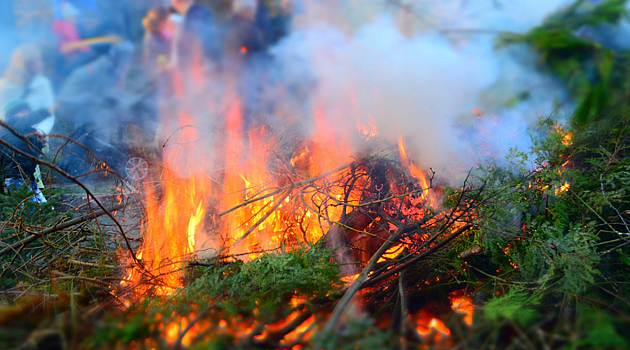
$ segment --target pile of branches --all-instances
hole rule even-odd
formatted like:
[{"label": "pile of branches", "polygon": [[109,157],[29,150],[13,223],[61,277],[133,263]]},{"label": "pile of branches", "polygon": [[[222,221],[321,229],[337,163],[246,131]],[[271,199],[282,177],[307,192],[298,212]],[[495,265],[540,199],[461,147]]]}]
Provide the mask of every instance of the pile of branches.
[{"label": "pile of branches", "polygon": [[[144,301],[133,300],[131,307],[117,288],[123,273],[116,271],[118,249],[111,245],[112,240],[120,244],[133,263],[143,267],[128,231],[115,214],[130,203],[105,203],[82,183],[79,176],[72,176],[50,162],[39,161],[80,186],[94,205],[83,215],[74,218],[51,211],[56,199],[32,211],[29,203],[16,199],[5,225],[15,229],[13,235],[4,236],[0,254],[3,276],[11,275],[13,283],[2,287],[7,301],[26,296],[37,296],[37,301],[22,298],[28,310],[48,310],[49,316],[61,313],[71,315],[53,336],[68,348],[79,348],[89,342],[91,348],[134,347],[140,344],[179,348],[191,341],[228,342],[244,348],[289,348],[296,346],[336,347],[344,340],[340,325],[350,324],[346,310],[351,303],[359,302],[367,316],[388,320],[377,327],[387,334],[394,332],[398,337],[383,336],[378,339],[403,339],[411,344],[425,342],[409,321],[409,315],[432,303],[437,317],[451,313],[448,293],[465,286],[458,272],[462,262],[458,254],[470,247],[460,244],[454,249],[447,249],[474,226],[476,202],[483,191],[479,188],[461,191],[444,207],[429,203],[429,197],[448,197],[447,193],[435,190],[432,174],[428,185],[422,185],[400,161],[381,157],[367,157],[315,176],[305,178],[303,169],[289,167],[290,162],[278,162],[277,181],[236,207],[212,215],[214,220],[270,196],[300,198],[294,206],[308,209],[292,213],[294,224],[287,227],[282,247],[245,264],[234,256],[219,255],[210,260],[188,261],[187,280],[181,292],[169,297],[145,295]],[[261,315],[262,305],[278,283],[248,280],[253,294],[244,293],[243,279],[247,272],[276,264],[264,278],[273,281],[280,275],[291,275],[273,301],[272,313]],[[322,237],[318,243],[297,239],[306,234],[302,221],[308,210],[319,218]],[[118,238],[108,236],[95,218],[104,215],[110,219]],[[230,278],[240,282],[240,292],[212,289],[230,282]],[[18,302],[5,310],[8,316],[25,312],[24,303]],[[171,322],[179,322],[175,338],[167,339]],[[250,229],[241,239],[246,239],[263,220],[250,223]],[[28,322],[31,328],[43,319],[41,314]],[[123,336],[106,321],[110,320],[127,333]],[[338,277],[357,275],[349,285]],[[279,206],[266,206],[265,219]],[[15,345],[15,340],[25,338],[22,334],[8,339],[8,344]],[[339,219],[332,219],[331,210],[342,210]],[[44,332],[45,336],[33,335],[35,344],[51,334]],[[92,312],[76,313],[76,305]],[[156,275],[146,281],[160,283]],[[0,321],[6,325],[11,318],[7,316]],[[23,220],[32,213],[31,221]]]},{"label": "pile of branches", "polygon": [[[169,297],[168,307],[153,311],[159,321],[151,321],[150,315],[143,319],[154,333],[136,336],[145,340],[144,345],[179,348],[188,343],[227,341],[242,348],[291,348],[298,345],[334,348],[338,346],[339,328],[348,323],[348,305],[359,303],[368,317],[379,317],[388,321],[378,326],[399,335],[380,339],[401,339],[413,345],[427,341],[415,329],[409,315],[429,305],[437,316],[452,315],[449,295],[453,290],[465,288],[466,284],[461,278],[462,257],[479,252],[461,243],[454,249],[451,244],[474,227],[475,204],[481,195],[482,188],[462,190],[454,197],[435,189],[432,173],[427,186],[423,186],[400,161],[381,157],[368,157],[307,179],[299,176],[301,170],[284,166],[277,171],[278,181],[237,207],[218,213],[219,217],[229,214],[245,205],[273,196],[281,199],[275,203],[283,203],[288,196],[299,199],[292,207],[306,208],[319,217],[324,232],[319,242],[306,242],[295,239],[307,235],[301,221],[307,214],[298,210],[293,213],[294,224],[287,226],[281,248],[267,252],[252,261],[244,263],[236,257],[221,254],[209,260],[188,261],[186,283],[181,292]],[[155,307],[155,303],[140,304],[130,314],[138,314]],[[243,240],[263,222],[252,218]],[[263,219],[280,207],[271,205],[264,208]],[[167,339],[166,333],[176,323],[177,336]],[[342,208],[340,219],[333,220],[330,211]],[[447,196],[451,204],[447,208],[429,202],[439,203]],[[149,275],[145,282],[159,284],[159,278]],[[342,281],[340,275],[354,280],[349,284]],[[150,300],[145,293],[144,300]]]},{"label": "pile of branches", "polygon": [[[50,134],[52,140],[61,139],[66,145],[72,144],[82,148],[92,166],[83,173],[70,174],[58,165],[59,152],[40,158],[32,156],[1,140],[2,144],[17,153],[38,163],[47,178],[60,177],[73,188],[71,195],[64,195],[54,187],[46,190],[47,203],[39,203],[32,200],[32,195],[25,186],[0,196],[0,348],[30,348],[37,349],[43,346],[62,349],[64,344],[71,347],[78,344],[69,337],[64,337],[64,332],[78,322],[76,307],[82,307],[86,315],[103,311],[103,302],[111,298],[111,286],[120,280],[118,261],[121,246],[132,254],[135,244],[128,233],[138,229],[127,224],[139,220],[132,216],[140,214],[137,197],[127,195],[134,194],[135,189],[104,163],[87,147],[64,135]],[[105,181],[113,187],[128,189],[126,193],[115,195],[94,193],[83,180],[88,175],[109,176]],[[71,312],[74,317],[71,322],[67,317]],[[67,197],[78,198],[68,203]],[[10,127],[0,121],[2,127]],[[20,138],[26,138],[13,130]],[[55,326],[56,320],[62,321]]]}]

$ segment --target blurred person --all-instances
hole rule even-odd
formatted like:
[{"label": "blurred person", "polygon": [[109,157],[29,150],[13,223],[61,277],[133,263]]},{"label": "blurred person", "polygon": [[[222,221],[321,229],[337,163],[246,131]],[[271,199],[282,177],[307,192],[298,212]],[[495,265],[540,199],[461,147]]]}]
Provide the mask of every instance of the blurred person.
[{"label": "blurred person", "polygon": [[[50,112],[46,109],[42,109],[32,112],[27,102],[22,99],[17,99],[10,102],[5,106],[4,111],[5,122],[16,131],[26,137],[26,140],[17,136],[5,127],[0,130],[0,138],[18,150],[35,157],[39,157],[40,153],[47,142],[45,135],[42,131],[37,129],[36,125],[45,119],[51,116]],[[25,184],[29,186],[29,191],[33,191],[34,195],[30,200],[42,203],[47,202],[43,195],[35,177],[35,170],[38,165],[37,162],[15,151],[4,144],[0,144],[0,162],[5,185],[10,192]]]},{"label": "blurred person", "polygon": [[262,33],[255,23],[255,18],[257,10],[257,5],[255,0],[235,0],[233,3],[233,10],[232,15],[226,26],[226,54],[236,57],[250,57],[264,49],[263,38]]},{"label": "blurred person", "polygon": [[116,35],[133,42],[137,42],[141,41],[143,33],[143,28],[141,19],[149,7],[143,6],[144,1],[140,0],[126,1],[109,1],[99,1],[97,5],[97,9],[84,8],[87,15],[81,22],[81,32],[84,36],[89,37],[104,35]]},{"label": "blurred person", "polygon": [[205,69],[210,68],[208,65],[216,67],[220,65],[220,61],[223,53],[223,40],[221,40],[221,26],[220,19],[213,14],[209,9],[193,0],[172,0],[172,4],[179,13],[183,15],[182,24],[175,36],[173,57],[174,63],[177,67],[185,69],[197,64],[196,68],[201,68]]},{"label": "blurred person", "polygon": [[289,33],[291,21],[293,13],[293,0],[258,0],[258,5],[256,15],[256,23],[257,25],[263,33],[267,46],[273,46],[285,36]]},{"label": "blurred person", "polygon": [[52,108],[54,104],[54,92],[50,80],[43,75],[43,62],[41,53],[38,47],[32,44],[23,44],[13,51],[9,65],[6,70],[4,75],[0,81],[0,106],[6,106],[10,101],[21,98],[27,101],[33,110],[45,108],[46,109]]},{"label": "blurred person", "polygon": [[58,39],[58,50],[66,54],[71,54],[77,51],[87,51],[90,49],[85,45],[80,43],[80,37],[77,25],[77,19],[80,14],[79,10],[68,2],[64,1],[59,5],[61,10],[60,9],[59,17],[52,22],[52,30]]},{"label": "blurred person", "polygon": [[[18,99],[24,99],[28,104],[30,109],[35,110],[45,109],[51,112],[54,108],[55,99],[52,85],[49,79],[43,75],[43,62],[40,50],[37,46],[30,44],[23,44],[16,49],[12,55],[11,61],[3,79],[0,80],[0,105],[5,106],[11,101]],[[34,177],[39,188],[44,188],[39,165],[36,165]],[[51,113],[46,133],[50,132],[51,127],[54,123],[54,115]]]},{"label": "blurred person", "polygon": [[149,76],[149,79],[153,79],[166,69],[171,51],[172,42],[171,41],[172,36],[169,33],[169,11],[163,7],[155,7],[150,9],[143,18],[143,23],[145,30],[145,34],[143,40],[143,60]]},{"label": "blurred person", "polygon": [[82,65],[95,58],[96,54],[83,42],[78,29],[78,19],[81,13],[77,8],[67,1],[62,1],[58,3],[59,10],[57,18],[52,23],[52,31],[57,38],[58,53],[55,58],[54,76],[55,86],[58,87],[61,83],[70,73],[74,69]]},{"label": "blurred person", "polygon": [[183,21],[183,16],[172,7],[169,10],[169,15],[167,23],[167,28],[165,34],[169,40],[173,41],[174,39],[175,33],[177,33]]},{"label": "blurred person", "polygon": [[243,103],[243,128],[246,133],[252,129],[260,126],[262,111],[261,95],[265,85],[269,58],[266,53],[264,41],[262,33],[255,24],[256,6],[256,0],[235,0],[233,4],[233,15],[227,23],[225,52],[227,69],[236,81],[236,87]]},{"label": "blurred person", "polygon": [[125,125],[132,124],[145,128],[155,128],[154,124],[148,124],[144,122],[152,122],[153,115],[147,116],[136,112],[147,99],[147,91],[132,91],[128,87],[128,74],[133,58],[134,46],[131,42],[124,41],[111,46],[107,54],[100,56],[86,65],[75,69],[64,82],[59,91],[57,98],[59,116],[69,117],[68,121],[73,122],[76,129],[86,126],[91,128],[95,126],[106,140],[111,141],[117,136],[122,140],[122,131]]},{"label": "blurred person", "polygon": [[60,109],[65,110],[64,114],[73,116],[75,123],[79,124],[88,123],[93,123],[99,120],[103,120],[103,115],[99,115],[100,109],[94,110],[95,106],[114,103],[117,95],[124,89],[134,50],[133,44],[129,42],[122,42],[110,46],[108,53],[99,57],[87,64],[74,70],[64,82],[59,91],[57,99]]}]

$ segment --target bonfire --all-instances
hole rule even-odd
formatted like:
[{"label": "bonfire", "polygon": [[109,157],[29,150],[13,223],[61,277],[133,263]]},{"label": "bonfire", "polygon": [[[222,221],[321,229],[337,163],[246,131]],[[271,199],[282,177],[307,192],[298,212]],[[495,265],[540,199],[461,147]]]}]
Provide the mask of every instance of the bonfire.
[{"label": "bonfire", "polygon": [[[444,207],[445,187],[438,183],[431,169],[424,170],[413,162],[401,138],[391,155],[383,153],[359,156],[331,151],[323,133],[308,139],[280,140],[278,132],[264,128],[249,132],[246,143],[233,142],[242,138],[235,129],[230,130],[220,171],[211,175],[194,169],[199,160],[187,158],[199,137],[197,128],[180,126],[169,141],[178,147],[166,147],[160,177],[146,182],[143,191],[146,214],[143,227],[141,247],[121,253],[126,267],[125,277],[114,291],[127,309],[147,297],[170,299],[195,281],[195,268],[238,265],[283,252],[323,248],[340,267],[337,278],[331,280],[337,291],[331,294],[305,296],[297,293],[286,300],[291,310],[288,314],[279,311],[272,317],[264,318],[257,314],[240,315],[235,319],[222,319],[218,300],[205,300],[194,307],[197,311],[156,315],[155,331],[164,334],[168,345],[176,348],[222,334],[233,334],[241,346],[296,348],[315,344],[309,336],[318,332],[324,334],[334,332],[349,311],[383,314],[382,322],[396,329],[403,342],[448,345],[450,331],[442,319],[457,312],[466,325],[472,322],[472,303],[457,276],[436,268],[431,256],[440,255],[445,246],[472,227],[474,209],[468,197],[448,198],[451,204]],[[435,293],[431,287],[441,279],[450,279],[453,283]],[[359,125],[357,132],[372,137],[376,134],[375,128]],[[466,261],[456,256],[441,256],[463,265]],[[189,125],[189,116],[183,114],[180,125]],[[186,177],[172,167],[188,169]],[[334,149],[347,151],[348,145],[339,144]],[[291,146],[278,151],[278,145],[287,143]]]}]

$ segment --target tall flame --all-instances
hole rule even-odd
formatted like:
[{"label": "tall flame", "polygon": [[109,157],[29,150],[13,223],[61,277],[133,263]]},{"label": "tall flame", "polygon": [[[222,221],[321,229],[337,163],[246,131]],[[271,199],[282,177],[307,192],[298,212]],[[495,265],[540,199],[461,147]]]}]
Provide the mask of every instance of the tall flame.
[{"label": "tall flame", "polygon": [[[207,165],[211,160],[201,158],[194,148],[199,136],[192,119],[188,114],[180,112],[177,131],[178,140],[165,149],[160,180],[153,183],[148,182],[144,190],[146,198],[146,221],[144,228],[142,246],[137,255],[142,260],[144,271],[132,267],[124,286],[134,286],[136,296],[148,291],[143,281],[150,279],[155,287],[152,291],[164,295],[171,293],[182,284],[183,268],[188,260],[211,251],[245,260],[255,258],[264,251],[318,241],[331,226],[341,218],[344,206],[339,204],[343,199],[358,205],[363,197],[363,184],[356,182],[356,189],[349,192],[334,181],[337,173],[326,176],[326,195],[313,195],[306,201],[303,193],[296,192],[292,184],[321,174],[349,162],[353,154],[350,147],[338,134],[327,120],[325,107],[316,108],[314,114],[316,131],[308,141],[304,141],[283,163],[271,156],[279,147],[276,136],[260,128],[245,129],[240,100],[232,95],[233,102],[225,112],[225,134],[217,137],[216,148],[224,157],[215,161],[219,170],[213,178],[207,174]],[[419,181],[417,195],[407,196],[404,189],[391,188],[391,192],[407,201],[406,210],[414,211],[414,219],[422,217],[428,207],[437,208],[440,200],[431,189],[431,178],[411,160],[401,139],[398,145],[401,162]],[[417,329],[425,339],[439,340],[448,338],[449,330],[438,318],[421,316]],[[171,345],[195,315],[181,316],[176,315],[159,326]],[[287,338],[299,338],[310,332],[310,326],[316,319],[311,316]],[[394,259],[408,246],[404,242],[393,246],[383,255],[381,259]],[[368,138],[376,137],[378,133],[372,124],[357,123],[358,131]],[[193,330],[182,339],[183,344],[189,344]],[[283,322],[290,322],[299,315],[295,312]],[[224,319],[222,327],[230,328],[230,321]],[[281,323],[271,327],[282,327]]]},{"label": "tall flame", "polygon": [[425,171],[418,167],[408,155],[402,137],[398,141],[399,155],[403,164],[406,166],[413,176],[419,180],[423,190],[424,190],[420,196],[421,200],[427,202],[428,205],[432,207],[437,207],[439,203],[439,199],[438,198],[433,191],[428,191],[431,187],[430,179]]}]

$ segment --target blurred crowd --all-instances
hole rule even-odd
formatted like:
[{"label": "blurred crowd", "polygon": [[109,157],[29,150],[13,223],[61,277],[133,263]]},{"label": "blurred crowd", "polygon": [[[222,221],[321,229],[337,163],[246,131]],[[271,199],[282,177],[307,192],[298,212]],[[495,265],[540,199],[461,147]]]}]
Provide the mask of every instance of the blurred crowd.
[{"label": "blurred crowd", "polygon": [[[207,108],[199,105],[200,94],[213,94],[207,90],[228,86],[239,95],[243,116],[243,132],[255,127],[261,108],[271,108],[261,101],[261,90],[274,79],[268,74],[274,64],[270,49],[290,32],[292,19],[298,4],[297,0],[145,0],[123,1],[97,0],[5,0],[0,6],[0,30],[7,39],[0,45],[11,54],[0,58],[0,69],[5,68],[0,83],[0,112],[3,125],[0,146],[1,167],[5,185],[10,190],[25,183],[36,193],[42,188],[36,159],[46,152],[47,135],[53,130],[68,132],[92,127],[100,130],[108,142],[117,137],[122,142],[122,128],[128,124],[134,124],[156,136],[164,119],[158,115],[184,109]],[[41,196],[32,199],[41,201],[46,199]]]}]

